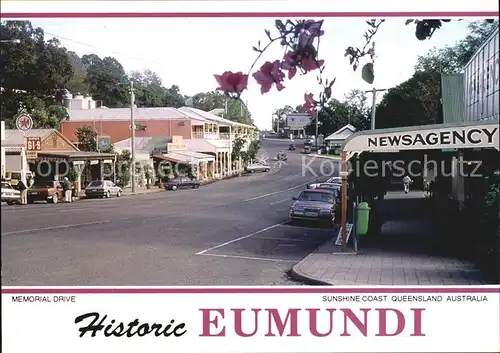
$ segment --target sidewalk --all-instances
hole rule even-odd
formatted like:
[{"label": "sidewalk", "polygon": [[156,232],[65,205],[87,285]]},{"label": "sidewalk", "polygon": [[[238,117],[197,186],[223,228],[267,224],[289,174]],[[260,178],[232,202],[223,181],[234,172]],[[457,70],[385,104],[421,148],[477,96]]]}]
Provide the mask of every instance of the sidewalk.
[{"label": "sidewalk", "polygon": [[429,204],[429,200],[423,197],[423,193],[415,191],[406,195],[400,192],[390,192],[381,203],[377,214],[384,219],[380,234],[367,236],[360,239],[358,254],[350,253],[340,254],[340,247],[334,245],[334,241],[329,241],[294,266],[291,272],[294,278],[313,284],[342,285],[474,285],[487,283],[482,274],[474,265],[457,257],[449,237],[443,236],[434,221],[437,217],[431,217],[435,210]]}]

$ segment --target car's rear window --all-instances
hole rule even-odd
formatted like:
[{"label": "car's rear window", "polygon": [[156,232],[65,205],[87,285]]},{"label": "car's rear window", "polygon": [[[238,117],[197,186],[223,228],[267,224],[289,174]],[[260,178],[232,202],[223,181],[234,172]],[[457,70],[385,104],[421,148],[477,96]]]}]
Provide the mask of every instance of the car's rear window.
[{"label": "car's rear window", "polygon": [[103,182],[101,181],[94,181],[90,183],[89,186],[92,187],[98,187],[103,186]]},{"label": "car's rear window", "polygon": [[333,194],[329,192],[313,192],[306,191],[302,192],[298,199],[302,201],[310,201],[325,202],[334,203]]}]

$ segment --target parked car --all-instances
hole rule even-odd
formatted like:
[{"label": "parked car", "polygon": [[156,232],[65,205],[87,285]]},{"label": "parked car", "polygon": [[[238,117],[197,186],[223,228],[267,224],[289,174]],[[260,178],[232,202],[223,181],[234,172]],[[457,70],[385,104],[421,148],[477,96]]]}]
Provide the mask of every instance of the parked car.
[{"label": "parked car", "polygon": [[109,198],[112,196],[120,197],[123,192],[121,188],[109,180],[96,180],[88,184],[84,191],[87,198]]},{"label": "parked car", "polygon": [[245,170],[250,173],[259,172],[266,172],[270,171],[271,168],[267,163],[263,162],[255,162],[246,166]]},{"label": "parked car", "polygon": [[9,205],[15,204],[16,203],[20,203],[20,191],[13,188],[11,184],[7,182],[1,182],[1,202],[5,202]]},{"label": "parked car", "polygon": [[27,199],[28,203],[32,203],[38,201],[45,201],[56,204],[63,199],[63,190],[62,186],[59,181],[35,181],[35,183],[32,187],[28,189],[27,195]]},{"label": "parked car", "polygon": [[294,144],[290,144],[289,146],[289,150],[291,151],[295,151],[296,149],[295,145]]},{"label": "parked car", "polygon": [[313,189],[315,188],[322,183],[335,184],[341,185],[342,181],[341,177],[331,177],[327,179],[317,179],[316,182],[311,184],[307,185],[307,189]]},{"label": "parked car", "polygon": [[181,188],[199,188],[200,184],[197,180],[187,177],[176,177],[170,179],[164,184],[165,190],[177,190]]},{"label": "parked car", "polygon": [[317,190],[305,190],[297,197],[292,198],[295,202],[290,209],[289,217],[292,222],[301,221],[322,221],[332,225],[335,217],[336,212],[335,212],[337,203],[335,191],[323,189]]}]

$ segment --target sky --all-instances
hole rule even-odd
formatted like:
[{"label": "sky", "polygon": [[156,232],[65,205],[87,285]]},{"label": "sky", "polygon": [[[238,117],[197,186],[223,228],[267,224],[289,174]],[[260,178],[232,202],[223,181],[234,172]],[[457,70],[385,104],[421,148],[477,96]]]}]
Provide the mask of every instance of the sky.
[{"label": "sky", "polygon": [[[268,41],[263,29],[273,30],[274,20],[267,18],[156,18],[143,19],[57,19],[33,20],[33,25],[45,29],[47,39],[57,36],[63,46],[80,55],[94,53],[102,57],[113,56],[123,65],[126,71],[149,69],[160,75],[164,86],[178,85],[182,93],[191,96],[200,92],[212,91],[218,87],[213,75],[229,70],[247,72],[258,54],[251,49],[260,40],[264,46]],[[347,92],[353,89],[370,90],[374,87],[381,90],[394,87],[412,76],[417,57],[424,54],[434,47],[438,48],[451,45],[465,36],[467,32],[466,27],[472,20],[452,21],[436,32],[430,40],[418,41],[414,35],[414,26],[404,26],[405,19],[389,19],[380,28],[375,38],[376,46],[375,81],[372,86],[362,81],[360,69],[354,73],[343,53],[348,46],[364,46],[363,34],[368,27],[363,19],[327,18],[323,26],[325,34],[322,38],[319,58],[325,60],[324,78],[337,78],[332,92],[335,98],[342,100]],[[317,94],[322,90],[317,83],[316,72],[301,76],[296,76],[293,80],[285,82],[285,89],[279,93],[273,88],[269,94],[261,95],[259,85],[250,77],[248,89],[241,97],[247,103],[256,125],[263,129],[270,128],[273,111],[286,105],[295,106],[302,103],[305,91]],[[283,49],[277,44],[265,53],[254,68],[258,69],[266,60],[273,61],[282,57]],[[380,101],[382,93],[376,99]]]}]

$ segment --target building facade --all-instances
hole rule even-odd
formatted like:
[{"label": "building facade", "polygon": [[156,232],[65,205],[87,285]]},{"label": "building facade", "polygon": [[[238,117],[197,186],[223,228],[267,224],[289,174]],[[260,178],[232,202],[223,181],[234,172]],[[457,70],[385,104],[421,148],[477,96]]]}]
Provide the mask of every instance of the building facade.
[{"label": "building facade", "polygon": [[291,113],[286,115],[285,122],[285,133],[291,136],[298,137],[306,135],[305,130],[306,126],[310,124],[311,120],[311,115],[308,113]]},{"label": "building facade", "polygon": [[1,131],[1,145],[0,149],[1,149],[0,155],[1,161],[1,178],[5,178],[6,166],[6,159],[4,143],[6,137],[5,134],[5,122],[3,121],[1,121],[1,127],[0,125]]}]

